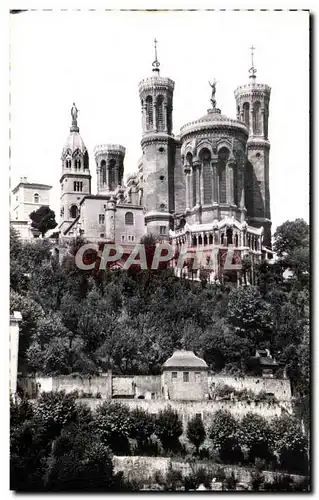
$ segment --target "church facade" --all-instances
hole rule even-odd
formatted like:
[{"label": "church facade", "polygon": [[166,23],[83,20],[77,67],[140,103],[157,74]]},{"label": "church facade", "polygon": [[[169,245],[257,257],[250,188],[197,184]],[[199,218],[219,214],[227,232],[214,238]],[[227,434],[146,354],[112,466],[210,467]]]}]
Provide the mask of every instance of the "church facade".
[{"label": "church facade", "polygon": [[81,235],[88,241],[121,244],[128,252],[144,235],[151,234],[161,240],[170,242],[177,252],[196,252],[200,248],[209,255],[213,247],[218,254],[216,274],[222,269],[228,247],[233,247],[238,263],[246,254],[254,264],[271,253],[271,228],[269,178],[269,157],[270,143],[268,137],[269,103],[271,90],[268,85],[256,82],[256,70],[253,63],[250,70],[249,82],[235,89],[236,119],[223,115],[216,102],[216,81],[212,85],[211,107],[203,116],[183,125],[178,136],[173,135],[173,110],[174,80],[161,76],[155,46],[155,59],[151,76],[142,80],[138,85],[142,118],[141,158],[135,174],[129,175],[125,184],[123,179],[124,169],[125,147],[118,144],[97,145],[94,150],[97,179],[96,194],[92,194],[91,178],[88,152],[80,134],[77,119],[78,112],[74,104],[71,111],[72,123],[69,136],[62,152],[60,234],[62,239]]}]

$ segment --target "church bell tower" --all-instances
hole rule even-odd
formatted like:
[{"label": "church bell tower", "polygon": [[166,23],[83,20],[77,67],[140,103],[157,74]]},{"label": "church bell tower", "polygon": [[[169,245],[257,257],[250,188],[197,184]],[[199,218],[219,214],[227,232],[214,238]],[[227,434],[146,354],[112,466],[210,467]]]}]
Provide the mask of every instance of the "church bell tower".
[{"label": "church bell tower", "polygon": [[270,203],[269,180],[269,158],[270,144],[268,136],[269,105],[271,89],[268,85],[256,82],[256,70],[253,59],[254,51],[254,47],[251,47],[251,63],[249,83],[238,87],[235,91],[235,96],[237,108],[237,119],[245,123],[249,131],[249,135],[247,143],[247,162],[245,166],[245,197],[248,223],[253,226],[258,227],[263,226],[264,230],[264,245],[269,248],[271,247],[271,224]]},{"label": "church bell tower", "polygon": [[74,103],[71,112],[72,121],[68,138],[63,148],[61,159],[62,163],[62,174],[60,180],[61,191],[60,200],[60,223],[59,228],[63,236],[67,235],[69,228],[75,224],[80,213],[80,203],[84,196],[91,193],[91,177],[89,167],[89,158],[87,149],[80,134],[77,119],[78,111]]},{"label": "church bell tower", "polygon": [[139,84],[139,92],[142,114],[142,136],[141,145],[143,152],[143,163],[144,197],[143,203],[145,212],[145,223],[147,227],[147,232],[159,236],[163,239],[168,239],[169,229],[173,227],[174,197],[174,184],[175,140],[172,134],[172,118],[174,83],[171,79],[160,76],[160,64],[157,57],[157,42],[155,38],[155,58],[153,64],[152,76],[142,80]]}]

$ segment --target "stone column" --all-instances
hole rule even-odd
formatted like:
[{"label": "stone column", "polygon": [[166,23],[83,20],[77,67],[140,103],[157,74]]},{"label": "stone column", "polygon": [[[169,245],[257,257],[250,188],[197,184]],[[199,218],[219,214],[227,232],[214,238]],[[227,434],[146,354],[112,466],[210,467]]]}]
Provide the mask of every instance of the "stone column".
[{"label": "stone column", "polygon": [[212,166],[212,199],[213,203],[218,203],[218,174],[217,170],[218,166],[218,159],[214,159],[211,164]]},{"label": "stone column", "polygon": [[153,103],[153,130],[157,130],[156,125],[156,96]]},{"label": "stone column", "polygon": [[191,208],[190,197],[190,169],[189,165],[185,165],[184,168],[185,179],[186,197],[186,210]]},{"label": "stone column", "polygon": [[246,208],[245,207],[244,188],[244,163],[243,161],[239,164],[238,169],[238,193],[239,207],[242,209]]},{"label": "stone column", "polygon": [[253,135],[253,122],[254,110],[252,104],[250,107],[250,122],[249,131],[249,135]]},{"label": "stone column", "polygon": [[167,103],[165,100],[163,103],[163,131],[167,131]]},{"label": "stone column", "polygon": [[193,208],[196,204],[197,200],[196,183],[194,187],[194,178],[196,182],[196,172],[194,164],[191,169],[190,179],[191,183],[191,199],[190,208]]},{"label": "stone column", "polygon": [[263,108],[261,108],[261,128],[260,126],[261,135],[264,136],[264,129],[265,113],[265,109]]},{"label": "stone column", "polygon": [[201,162],[201,163],[198,168],[199,168],[200,184],[200,203],[202,207],[204,204],[204,170],[203,172],[204,166],[204,162]]},{"label": "stone column", "polygon": [[201,189],[200,170],[200,163],[198,162],[194,163],[194,164],[196,175],[196,205],[200,205],[201,203]]},{"label": "stone column", "polygon": [[227,164],[226,169],[226,202],[231,205],[234,205],[234,170],[236,163],[234,159],[230,158]]}]

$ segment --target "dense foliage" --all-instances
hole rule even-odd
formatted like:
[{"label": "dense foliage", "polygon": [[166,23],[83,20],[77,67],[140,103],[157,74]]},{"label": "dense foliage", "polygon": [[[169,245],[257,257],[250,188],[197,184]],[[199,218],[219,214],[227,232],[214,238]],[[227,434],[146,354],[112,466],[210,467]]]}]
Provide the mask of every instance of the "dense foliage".
[{"label": "dense foliage", "polygon": [[[296,390],[302,397],[308,394],[309,380],[309,311],[308,268],[305,259],[309,252],[309,229],[305,221],[285,222],[277,230],[275,244],[281,258],[274,264],[264,262],[255,271],[257,285],[234,288],[229,285],[217,285],[176,278],[170,269],[155,271],[82,271],[75,266],[74,255],[83,242],[78,238],[70,248],[60,248],[60,260],[55,256],[49,242],[45,239],[23,244],[11,227],[11,310],[20,310],[23,318],[18,370],[48,375],[76,373],[95,374],[110,368],[117,374],[159,374],[162,364],[172,353],[174,349],[183,347],[193,350],[207,361],[210,369],[216,372],[245,373],[253,369],[258,372],[258,365],[250,363],[257,349],[269,348],[279,364],[278,375],[286,368]],[[289,267],[292,277],[284,280],[283,273]],[[298,231],[302,231],[302,236],[298,239]]]},{"label": "dense foliage", "polygon": [[[87,406],[76,401],[77,393],[51,392],[43,394],[31,404],[27,400],[11,401],[10,454],[11,488],[20,491],[112,491],[132,489],[134,485],[123,482],[120,474],[113,474],[112,454],[139,454],[145,450],[145,443],[160,441],[163,447],[153,447],[153,456],[181,455],[182,449],[180,439],[183,429],[180,416],[169,407],[154,416],[141,409],[130,410],[128,406],[117,402],[103,402],[93,411]],[[288,414],[268,421],[258,415],[249,413],[239,420],[226,411],[216,411],[208,431],[214,452],[220,455],[220,462],[253,465],[259,460],[261,467],[298,473],[307,474],[307,446],[298,420]],[[201,449],[205,433],[202,422],[197,416],[189,421],[186,431],[189,443]],[[199,469],[194,476],[185,479],[188,490],[212,480]],[[174,490],[181,481],[172,470],[166,479],[166,487]],[[256,486],[261,483],[260,477],[255,477]]]}]

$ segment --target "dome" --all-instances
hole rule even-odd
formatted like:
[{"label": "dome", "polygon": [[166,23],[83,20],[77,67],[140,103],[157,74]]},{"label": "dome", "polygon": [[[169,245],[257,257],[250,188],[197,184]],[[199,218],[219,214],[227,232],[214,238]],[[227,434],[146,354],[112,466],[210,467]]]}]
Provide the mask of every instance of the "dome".
[{"label": "dome", "polygon": [[63,148],[63,153],[68,152],[66,151],[71,151],[71,155],[72,154],[77,150],[78,150],[83,154],[87,151],[86,147],[81,136],[79,132],[70,132],[70,133],[66,142]]},{"label": "dome", "polygon": [[163,364],[163,369],[180,368],[191,368],[206,369],[209,367],[204,360],[196,356],[193,351],[179,350],[174,352],[172,356]]},{"label": "dome", "polygon": [[220,109],[216,108],[210,108],[205,115],[194,121],[188,123],[181,127],[181,138],[186,135],[190,133],[197,132],[202,130],[213,129],[227,129],[232,128],[244,133],[248,138],[248,130],[246,126],[241,122],[235,119],[227,117],[226,115],[221,114]]}]

